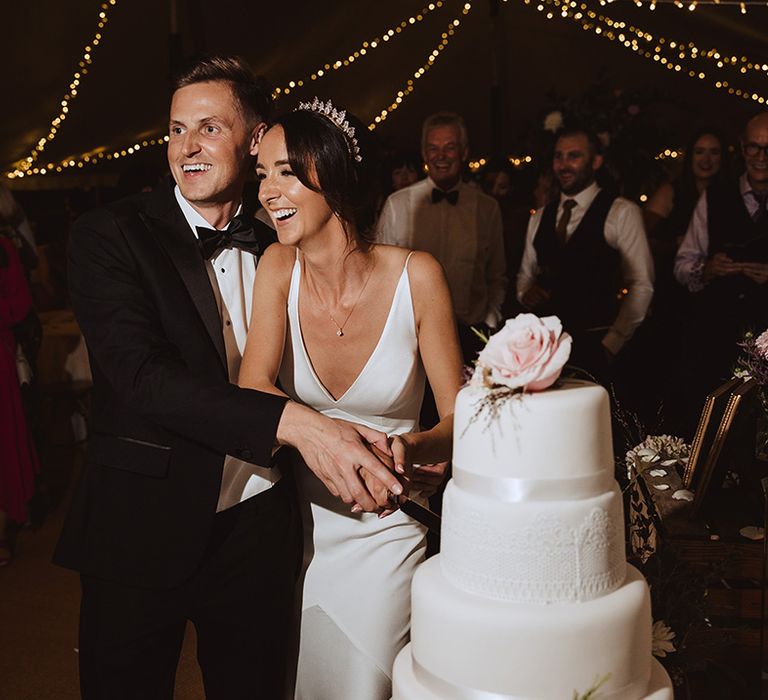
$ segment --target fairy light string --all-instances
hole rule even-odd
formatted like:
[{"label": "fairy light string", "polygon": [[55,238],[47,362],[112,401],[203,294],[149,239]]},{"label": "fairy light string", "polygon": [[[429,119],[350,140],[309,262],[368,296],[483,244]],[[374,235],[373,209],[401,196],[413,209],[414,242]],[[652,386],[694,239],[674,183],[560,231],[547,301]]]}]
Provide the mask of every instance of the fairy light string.
[{"label": "fairy light string", "polygon": [[[578,23],[583,29],[612,42],[618,41],[621,45],[642,57],[657,63],[668,70],[683,74],[692,79],[709,80],[716,88],[743,99],[765,104],[766,97],[756,92],[731,83],[725,79],[713,79],[700,63],[705,62],[713,63],[718,70],[731,70],[735,68],[741,77],[752,69],[768,74],[768,64],[751,62],[747,57],[727,56],[716,49],[702,49],[692,42],[681,42],[652,34],[622,20],[616,20],[597,12],[584,3],[573,0],[537,0],[536,9],[540,12],[546,12],[546,18],[550,20],[556,17]],[[533,5],[535,0],[523,0],[525,5]]]},{"label": "fairy light string", "polygon": [[417,13],[397,23],[389,29],[382,32],[372,39],[364,41],[353,51],[347,55],[336,60],[327,62],[303,78],[291,80],[283,87],[275,88],[275,96],[281,95],[288,95],[293,90],[302,87],[310,81],[316,81],[334,72],[348,67],[358,60],[369,55],[374,51],[398,37],[403,31],[422,22],[431,13],[445,7],[443,0],[438,0],[425,6]]},{"label": "fairy light string", "polygon": [[[4,174],[11,179],[34,175],[48,175],[99,163],[108,160],[113,160],[134,155],[144,148],[163,144],[169,140],[167,136],[154,135],[150,138],[137,139],[135,143],[119,148],[109,149],[99,148],[54,162],[36,164],[46,144],[56,135],[62,120],[60,114],[52,123],[52,131],[27,158],[14,164],[14,168]],[[409,28],[423,21],[429,13],[445,8],[445,0],[436,0],[421,8],[418,12],[402,20],[372,39],[362,42],[358,48],[345,57],[324,64],[305,78],[289,81],[286,85],[275,90],[275,96],[290,94],[291,91],[351,65],[359,59],[388,44]],[[392,103],[378,115],[372,123],[373,127],[385,119],[414,89],[414,82],[426,73],[454,34],[461,21],[457,18],[450,23],[447,30],[442,34],[441,41],[422,66],[414,72],[414,77],[403,90],[399,92]],[[75,96],[81,80],[91,62],[93,49],[101,40],[100,31],[107,22],[106,9],[111,5],[115,5],[118,0],[109,0],[102,4],[96,36],[86,47],[86,54],[70,86]],[[471,3],[466,2],[460,14],[466,16],[471,8]],[[65,119],[69,108],[62,100],[62,109]],[[65,102],[71,102],[71,96]]]},{"label": "fairy light string", "polygon": [[51,121],[46,135],[40,138],[28,156],[14,163],[14,170],[7,173],[8,177],[21,177],[34,169],[33,166],[47,147],[58,135],[64,122],[67,118],[72,103],[78,96],[82,81],[89,72],[93,61],[93,55],[102,42],[104,30],[109,20],[109,12],[117,5],[117,0],[105,0],[100,6],[96,30],[90,40],[85,46],[81,57],[66,92],[61,99],[59,112]]},{"label": "fairy light string", "polygon": [[462,17],[466,17],[472,11],[472,4],[468,2],[463,5],[460,15],[452,20],[442,34],[439,42],[429,55],[424,63],[414,71],[412,77],[408,79],[406,83],[396,94],[391,103],[381,110],[368,125],[369,130],[373,131],[391,115],[415,90],[416,82],[426,74],[433,66],[451,40],[462,23]]},{"label": "fairy light string", "polygon": [[[606,16],[584,2],[573,0],[523,0],[524,5],[533,5],[549,19],[558,17],[578,23],[583,30],[612,42],[618,41],[623,47],[671,71],[686,75],[692,79],[711,82],[716,88],[743,99],[765,104],[767,100],[765,96],[719,76],[711,76],[715,72],[732,72],[737,80],[751,74],[768,75],[768,64],[751,60],[746,56],[731,55],[714,48],[705,49],[692,42],[681,42],[661,36],[656,36],[632,24]],[[165,144],[169,137],[160,135],[136,139],[134,143],[118,148],[101,148],[53,162],[37,163],[45,149],[57,136],[93,60],[93,53],[102,41],[102,32],[108,21],[108,11],[117,4],[117,0],[105,0],[100,7],[97,29],[85,49],[67,92],[61,101],[61,111],[51,122],[48,134],[41,138],[27,157],[14,163],[13,169],[4,174],[11,179],[34,175],[49,175],[134,155],[146,148]],[[407,29],[423,21],[428,14],[446,7],[444,0],[437,0],[426,5],[417,13],[401,21],[372,39],[362,42],[358,48],[342,58],[323,64],[304,78],[289,81],[284,87],[276,89],[276,94],[284,95],[337,71],[348,67],[394,39]],[[472,9],[472,3],[466,1],[457,17],[451,21],[435,47],[388,104],[371,121],[368,128],[373,131],[381,124],[414,92],[417,82],[435,63]],[[531,156],[510,157],[510,162],[517,167],[531,162]],[[665,0],[624,0],[639,6],[660,4]],[[617,0],[597,0],[601,6],[618,5]],[[659,159],[674,157],[672,149],[658,154]],[[473,170],[484,165],[482,158],[469,163]],[[684,5],[691,11],[690,5],[706,4],[701,0]],[[680,6],[681,2],[669,1]]]}]

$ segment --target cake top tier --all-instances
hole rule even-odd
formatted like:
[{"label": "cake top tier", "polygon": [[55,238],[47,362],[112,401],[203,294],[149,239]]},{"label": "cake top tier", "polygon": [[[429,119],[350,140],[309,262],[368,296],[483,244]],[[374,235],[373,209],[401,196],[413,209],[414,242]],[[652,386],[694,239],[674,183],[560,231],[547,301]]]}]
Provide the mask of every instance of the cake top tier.
[{"label": "cake top tier", "polygon": [[455,407],[453,464],[454,473],[463,472],[492,477],[544,480],[594,476],[604,472],[613,473],[613,458],[609,399],[604,387],[582,380],[566,379],[550,389],[536,393],[522,393],[509,398],[494,417],[487,411],[478,411],[489,398],[491,390],[481,386],[467,386],[458,393]]}]

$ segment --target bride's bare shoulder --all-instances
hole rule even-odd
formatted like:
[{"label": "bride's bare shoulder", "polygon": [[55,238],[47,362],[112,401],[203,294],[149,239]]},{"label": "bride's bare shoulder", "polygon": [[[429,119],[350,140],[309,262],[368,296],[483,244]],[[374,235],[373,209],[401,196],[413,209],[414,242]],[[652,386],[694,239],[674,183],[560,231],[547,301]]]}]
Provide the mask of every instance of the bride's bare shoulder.
[{"label": "bride's bare shoulder", "polygon": [[258,269],[264,267],[275,270],[288,268],[292,268],[297,257],[296,248],[293,246],[288,246],[277,242],[270,245],[260,257],[258,265]]},{"label": "bride's bare shoulder", "polygon": [[283,245],[279,243],[272,243],[260,257],[257,266],[257,276],[279,284],[286,283],[290,280],[291,272],[297,256],[295,247]]},{"label": "bride's bare shoulder", "polygon": [[377,256],[387,267],[400,272],[407,263],[410,276],[429,276],[442,272],[442,267],[431,254],[424,252],[391,245],[379,244],[375,247]]},{"label": "bride's bare shoulder", "polygon": [[378,245],[376,249],[378,254],[393,277],[397,277],[402,272],[403,268],[407,263],[409,282],[414,299],[417,303],[423,299],[431,299],[435,297],[435,293],[447,288],[444,271],[441,264],[430,253],[387,245]]}]

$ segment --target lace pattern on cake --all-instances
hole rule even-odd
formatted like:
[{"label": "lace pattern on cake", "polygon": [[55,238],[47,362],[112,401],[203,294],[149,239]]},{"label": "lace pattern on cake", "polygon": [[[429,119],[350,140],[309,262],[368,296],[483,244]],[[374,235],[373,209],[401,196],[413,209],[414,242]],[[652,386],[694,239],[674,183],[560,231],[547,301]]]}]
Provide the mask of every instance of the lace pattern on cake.
[{"label": "lace pattern on cake", "polygon": [[441,564],[445,577],[459,588],[484,597],[512,602],[545,603],[587,601],[607,594],[618,588],[624,581],[626,570],[621,517],[597,506],[593,507],[578,525],[572,527],[553,514],[539,514],[526,526],[513,531],[479,511],[464,507],[454,508],[450,499],[446,499],[443,526]]}]

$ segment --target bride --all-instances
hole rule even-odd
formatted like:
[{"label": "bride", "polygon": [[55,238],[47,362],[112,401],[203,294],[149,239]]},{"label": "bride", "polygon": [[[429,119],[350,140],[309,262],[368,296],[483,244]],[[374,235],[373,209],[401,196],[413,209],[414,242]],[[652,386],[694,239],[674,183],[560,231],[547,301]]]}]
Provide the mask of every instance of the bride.
[{"label": "bride", "polygon": [[[453,403],[460,384],[461,362],[449,292],[440,265],[429,254],[374,243],[375,196],[372,167],[363,140],[368,131],[358,123],[357,131],[329,105],[316,101],[280,118],[262,139],[258,160],[259,198],[271,217],[280,239],[260,259],[253,292],[253,318],[240,375],[241,385],[287,395],[327,415],[368,425],[388,434],[395,468],[412,490],[428,496],[440,481],[451,450]],[[410,584],[414,568],[424,559],[425,529],[402,512],[363,513],[332,496],[308,468],[295,470],[304,519],[305,551],[301,630],[296,697],[305,700],[385,700],[391,696],[391,670],[395,655],[408,640],[410,616]],[[426,372],[442,419],[434,429],[418,433],[418,420]],[[377,493],[377,502],[385,505],[387,494]]]}]

